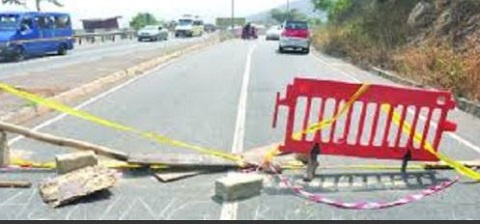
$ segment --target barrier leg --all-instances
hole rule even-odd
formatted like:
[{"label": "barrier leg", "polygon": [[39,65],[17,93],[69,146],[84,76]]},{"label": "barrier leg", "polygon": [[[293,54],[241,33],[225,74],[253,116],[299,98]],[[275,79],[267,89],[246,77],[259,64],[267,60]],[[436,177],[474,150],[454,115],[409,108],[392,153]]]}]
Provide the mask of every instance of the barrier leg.
[{"label": "barrier leg", "polygon": [[315,172],[317,168],[319,165],[318,160],[318,156],[320,153],[320,147],[318,143],[317,142],[313,148],[308,157],[307,167],[306,174],[303,181],[308,182],[312,181],[315,176]]},{"label": "barrier leg", "polygon": [[409,149],[403,159],[402,163],[401,172],[404,177],[406,177],[407,171],[408,162],[412,159],[411,149],[410,151]]}]

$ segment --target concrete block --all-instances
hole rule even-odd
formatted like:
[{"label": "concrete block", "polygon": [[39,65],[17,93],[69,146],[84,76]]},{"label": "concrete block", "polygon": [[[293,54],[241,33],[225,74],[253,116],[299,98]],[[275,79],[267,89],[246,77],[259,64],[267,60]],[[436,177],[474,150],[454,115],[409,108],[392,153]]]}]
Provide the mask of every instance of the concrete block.
[{"label": "concrete block", "polygon": [[90,152],[81,152],[73,153],[69,154],[59,155],[55,157],[57,169],[57,173],[60,174],[64,174],[69,173],[76,170],[84,168],[98,165],[98,160],[94,152],[92,151],[88,151]]},{"label": "concrete block", "polygon": [[236,174],[224,178],[218,179],[215,184],[215,196],[220,199],[224,201],[233,201],[242,199],[246,199],[260,194],[263,187],[263,177],[259,175],[255,174]]}]

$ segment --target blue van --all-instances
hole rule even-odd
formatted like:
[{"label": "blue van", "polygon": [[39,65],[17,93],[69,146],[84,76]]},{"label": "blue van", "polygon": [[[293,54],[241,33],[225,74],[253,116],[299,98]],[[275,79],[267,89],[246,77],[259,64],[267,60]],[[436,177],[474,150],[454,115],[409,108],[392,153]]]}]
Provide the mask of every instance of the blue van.
[{"label": "blue van", "polygon": [[74,41],[72,37],[73,33],[70,15],[62,13],[28,12],[0,12],[0,58],[4,58],[17,61],[23,60],[26,56],[33,56],[44,55],[48,53],[56,53],[59,55],[66,55],[67,51],[73,49],[73,43]]}]

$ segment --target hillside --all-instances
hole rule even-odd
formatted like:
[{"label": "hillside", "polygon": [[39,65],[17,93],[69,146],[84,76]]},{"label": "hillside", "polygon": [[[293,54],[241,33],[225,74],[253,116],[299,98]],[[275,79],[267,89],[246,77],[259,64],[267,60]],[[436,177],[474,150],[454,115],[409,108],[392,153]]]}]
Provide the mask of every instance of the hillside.
[{"label": "hillside", "polygon": [[453,44],[457,47],[462,47],[467,39],[471,38],[480,37],[480,1],[476,0],[439,0],[435,1],[423,1],[416,4],[409,15],[407,23],[413,30],[412,34],[409,38],[409,42],[418,43],[433,38],[443,40]]},{"label": "hillside", "polygon": [[[298,1],[293,1],[289,4],[291,9],[296,9],[300,12],[310,17],[313,17],[325,19],[326,18],[326,14],[318,11],[315,11],[312,3],[311,0],[296,0]],[[262,12],[247,17],[248,22],[249,21],[262,22],[269,21],[270,19],[270,10]],[[284,9],[284,11],[287,7],[286,4],[275,7],[278,9]]]},{"label": "hillside", "polygon": [[465,97],[473,100],[480,101],[480,31],[480,1],[475,0],[363,0],[343,0],[341,5],[335,5],[329,9],[329,24],[315,33],[315,46],[320,50],[328,54],[344,58],[366,68],[373,66],[379,66],[424,84],[453,91],[457,96]]}]

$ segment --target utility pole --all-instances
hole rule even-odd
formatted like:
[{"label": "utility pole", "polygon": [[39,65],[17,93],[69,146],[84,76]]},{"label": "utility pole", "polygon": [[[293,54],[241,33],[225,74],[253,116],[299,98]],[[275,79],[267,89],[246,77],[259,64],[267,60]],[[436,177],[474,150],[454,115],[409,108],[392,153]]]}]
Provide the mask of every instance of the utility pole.
[{"label": "utility pole", "polygon": [[235,24],[235,0],[231,0],[231,20],[232,32],[234,32]]},{"label": "utility pole", "polygon": [[289,20],[290,18],[290,2],[291,1],[287,0],[287,18],[285,19]]}]

